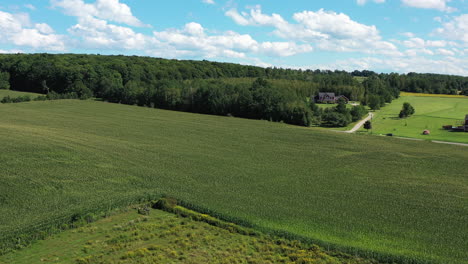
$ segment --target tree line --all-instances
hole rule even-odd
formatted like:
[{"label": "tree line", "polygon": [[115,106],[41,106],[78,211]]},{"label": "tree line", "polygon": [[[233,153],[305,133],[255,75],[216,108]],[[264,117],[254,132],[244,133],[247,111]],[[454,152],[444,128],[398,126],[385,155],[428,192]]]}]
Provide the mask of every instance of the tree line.
[{"label": "tree line", "polygon": [[[63,54],[59,55],[45,54],[0,54],[0,88],[47,94],[53,94],[48,97],[83,98],[97,97],[109,102],[218,115],[228,115],[256,119],[262,119],[306,126],[314,125],[345,126],[363,112],[363,108],[351,109],[335,107],[323,111],[313,103],[313,97],[320,92],[333,92],[368,106],[372,109],[377,109],[397,98],[404,82],[398,80],[406,79],[407,75],[389,74],[378,74],[368,71],[348,73],[344,71],[302,70],[275,68],[265,68],[235,64],[204,61],[185,61],[133,56],[114,56]],[[459,83],[460,77],[446,76],[447,80]],[[360,80],[355,76],[363,76],[365,80]]]},{"label": "tree line", "polygon": [[442,94],[451,94],[453,95],[460,94],[468,96],[468,77],[450,75],[436,74],[424,74],[411,72],[407,74],[399,74],[395,73],[385,74],[380,74],[370,71],[354,71],[351,75],[365,77],[377,76],[389,85],[401,91],[417,93]]}]

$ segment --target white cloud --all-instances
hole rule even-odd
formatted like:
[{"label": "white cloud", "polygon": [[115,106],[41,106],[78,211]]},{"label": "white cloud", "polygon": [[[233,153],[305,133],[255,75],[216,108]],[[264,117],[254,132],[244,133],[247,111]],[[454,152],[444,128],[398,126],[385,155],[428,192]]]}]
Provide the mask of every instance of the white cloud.
[{"label": "white cloud", "polygon": [[402,3],[407,6],[411,7],[427,9],[436,9],[441,11],[450,12],[456,11],[456,9],[448,6],[447,3],[451,1],[452,0],[402,0]]},{"label": "white cloud", "polygon": [[300,45],[293,42],[269,42],[259,43],[247,34],[240,34],[232,31],[228,31],[218,35],[207,35],[204,29],[200,24],[192,22],[185,25],[184,30],[167,30],[153,33],[157,41],[165,45],[181,51],[185,54],[200,54],[205,57],[225,57],[242,58],[246,57],[246,53],[263,54],[269,56],[281,57],[291,56],[312,51],[312,47],[306,44]]},{"label": "white cloud", "polygon": [[31,10],[36,10],[36,7],[34,5],[30,4],[26,4],[23,6]]},{"label": "white cloud", "polygon": [[434,52],[432,50],[424,48],[420,48],[418,49],[409,49],[405,51],[405,54],[408,56],[413,57],[417,56],[421,54],[430,55],[434,55]]},{"label": "white cloud", "polygon": [[68,30],[71,35],[79,39],[76,43],[77,47],[97,49],[124,50],[140,51],[149,55],[174,58],[183,57],[226,58],[247,58],[247,54],[260,54],[278,57],[290,56],[298,54],[312,51],[312,47],[308,45],[299,45],[293,42],[268,42],[260,43],[255,40],[248,34],[240,34],[232,31],[228,31],[220,34],[207,34],[205,28],[201,25],[194,22],[188,23],[181,29],[169,29],[161,31],[154,31],[152,36],[134,32],[131,28],[109,24],[104,20],[89,17],[80,17],[78,23]]},{"label": "white cloud", "polygon": [[237,10],[235,9],[229,9],[225,14],[226,16],[231,17],[234,21],[236,23],[243,26],[246,26],[250,24],[250,21],[243,16],[244,15],[239,14]]},{"label": "white cloud", "polygon": [[143,24],[140,20],[133,15],[129,6],[125,4],[119,2],[119,0],[98,0],[91,4],[86,3],[82,0],[51,0],[52,7],[59,7],[63,9],[65,14],[78,17],[83,17],[92,16],[97,18],[125,24],[132,26],[139,27],[144,27],[148,25]]},{"label": "white cloud", "polygon": [[444,47],[448,45],[447,41],[443,40],[425,40],[421,38],[411,38],[408,40],[406,40],[401,43],[408,48],[417,48],[436,47]]},{"label": "white cloud", "polygon": [[296,43],[292,42],[263,42],[265,43],[261,43],[261,51],[266,54],[272,56],[278,56],[283,57],[295,55],[299,53],[307,53],[312,51],[314,49],[309,45],[304,44],[302,45],[297,45]]},{"label": "white cloud", "polygon": [[[308,34],[314,38],[317,36],[322,36],[326,38],[348,39],[352,38],[363,39],[367,38],[370,39],[379,39],[379,34],[377,28],[374,26],[368,26],[354,21],[348,16],[342,13],[328,12],[321,9],[318,12],[306,11],[294,14],[293,18],[303,26],[302,34],[306,39]],[[286,32],[282,32],[282,34],[289,34]]]},{"label": "white cloud", "polygon": [[18,49],[8,50],[1,50],[0,48],[0,54],[12,54],[19,53],[23,53],[23,51]]},{"label": "white cloud", "polygon": [[28,14],[11,14],[6,12],[0,11],[0,42],[27,47],[37,50],[39,49],[49,51],[64,51],[65,47],[64,36],[53,34],[53,29],[48,25],[44,23],[33,25],[30,21]]},{"label": "white cloud", "polygon": [[455,54],[455,52],[445,49],[439,48],[441,49],[437,49],[437,54],[445,56],[454,56]]},{"label": "white cloud", "polygon": [[[357,0],[357,4],[360,5],[364,5],[369,1],[367,0]],[[378,3],[378,4],[385,3],[385,0],[373,0],[373,2]]]},{"label": "white cloud", "polygon": [[121,50],[144,50],[150,44],[152,44],[152,39],[142,34],[134,32],[131,28],[109,24],[107,21],[88,16],[89,17],[80,17],[78,23],[67,30],[71,35],[81,39],[79,45],[88,48],[101,48]]},{"label": "white cloud", "polygon": [[198,36],[204,35],[204,29],[200,24],[193,22],[192,22],[185,25],[185,32],[186,32],[191,35]]},{"label": "white cloud", "polygon": [[203,3],[210,4],[215,4],[214,0],[202,0]]},{"label": "white cloud", "polygon": [[38,23],[40,24],[36,24],[35,27],[40,33],[47,34],[51,34],[55,32],[48,24],[44,23]]},{"label": "white cloud", "polygon": [[346,71],[371,69],[375,71],[386,71],[390,69],[393,71],[405,73],[412,72],[431,73],[448,74],[468,76],[468,66],[465,62],[467,58],[456,58],[451,56],[447,56],[440,59],[430,59],[423,57],[404,57],[380,58],[373,57],[355,58],[337,61],[336,62],[322,65],[315,65],[303,68],[337,69],[348,70]]},{"label": "white cloud", "polygon": [[462,42],[462,45],[468,46],[468,14],[462,14],[462,15],[454,17],[451,21],[444,23],[443,23],[442,27],[438,28],[435,30],[435,34],[443,36],[449,39]]},{"label": "white cloud", "polygon": [[309,45],[315,44],[318,48],[324,50],[348,52],[379,53],[389,55],[401,55],[396,46],[389,42],[383,41],[376,27],[362,24],[355,21],[345,14],[332,12],[321,9],[316,12],[310,11],[305,11],[293,14],[293,18],[297,23],[294,24],[290,23],[277,14],[267,15],[262,13],[260,5],[251,8],[249,13],[244,12],[240,13],[235,9],[231,9],[225,13],[228,17],[232,18],[237,24],[245,26],[249,25],[254,26],[266,26],[274,28],[273,34],[289,41],[295,41],[302,42]]}]

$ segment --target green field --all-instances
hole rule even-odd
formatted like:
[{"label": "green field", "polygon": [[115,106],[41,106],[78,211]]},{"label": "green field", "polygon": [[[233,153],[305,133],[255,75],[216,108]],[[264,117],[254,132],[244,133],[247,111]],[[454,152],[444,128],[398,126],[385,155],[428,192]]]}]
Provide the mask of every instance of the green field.
[{"label": "green field", "polygon": [[27,95],[31,97],[31,99],[32,99],[40,95],[40,94],[35,93],[23,92],[16,91],[10,90],[6,90],[0,89],[0,101],[3,97],[8,96],[9,96],[13,98],[21,96],[23,96]]},{"label": "green field", "polygon": [[[69,230],[39,242],[29,248],[0,257],[0,263],[16,264],[25,263],[29,264],[42,263],[180,263],[293,263],[315,264],[319,263],[328,264],[370,264],[378,262],[342,255],[331,252],[333,256],[314,245],[306,245],[293,241],[275,238],[267,236],[247,230],[248,234],[236,231],[239,227],[227,224],[225,228],[214,226],[202,221],[196,221],[191,218],[184,218],[159,210],[150,209],[149,215],[140,215],[134,210],[119,213],[91,224],[85,225],[73,230]],[[195,215],[200,218],[204,215]]]},{"label": "green field", "polygon": [[26,232],[28,227],[40,227],[92,208],[104,208],[147,195],[166,194],[210,210],[228,218],[245,220],[260,230],[283,230],[326,245],[326,242],[344,247],[350,247],[383,257],[388,254],[410,258],[422,264],[426,260],[435,260],[441,263],[468,263],[468,175],[463,173],[467,169],[468,152],[466,148],[422,142],[405,141],[391,138],[344,134],[268,122],[216,116],[210,116],[90,101],[61,100],[0,105],[0,162],[1,166],[0,189],[0,238],[4,239],[16,231]]},{"label": "green field", "polygon": [[[424,96],[424,94],[416,95],[402,92],[402,96],[376,113],[376,117],[373,121],[373,133],[382,134],[392,133],[396,136],[426,139],[431,140],[447,141],[464,143],[468,143],[468,133],[458,132],[450,132],[441,128],[445,125],[455,125],[463,120],[468,113],[468,97],[455,96],[449,97]],[[415,115],[405,119],[399,119],[398,116],[404,102],[408,102],[416,109]],[[422,132],[427,129],[432,133],[428,136],[422,135]]]}]

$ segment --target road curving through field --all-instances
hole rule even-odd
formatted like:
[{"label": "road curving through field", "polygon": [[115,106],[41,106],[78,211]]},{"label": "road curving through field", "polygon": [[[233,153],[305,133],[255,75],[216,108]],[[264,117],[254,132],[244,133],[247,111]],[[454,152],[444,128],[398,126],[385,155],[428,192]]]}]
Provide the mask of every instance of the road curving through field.
[{"label": "road curving through field", "polygon": [[347,133],[353,133],[360,129],[365,123],[366,122],[372,119],[374,115],[373,113],[369,112],[369,115],[364,119],[357,123],[351,130],[345,131]]}]

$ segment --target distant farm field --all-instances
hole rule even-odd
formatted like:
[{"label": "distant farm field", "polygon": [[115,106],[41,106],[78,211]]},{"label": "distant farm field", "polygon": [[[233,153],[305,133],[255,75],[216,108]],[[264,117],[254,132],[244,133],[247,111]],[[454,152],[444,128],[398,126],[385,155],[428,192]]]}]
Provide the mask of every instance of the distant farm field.
[{"label": "distant farm field", "polygon": [[[468,97],[464,96],[450,95],[434,95],[420,94],[402,93],[401,97],[390,104],[384,107],[376,113],[376,117],[373,121],[373,133],[383,134],[392,133],[397,136],[455,142],[468,143],[468,133],[458,132],[451,132],[441,128],[445,125],[456,125],[463,121],[468,113]],[[403,119],[397,118],[404,102],[408,102],[415,108],[416,112],[413,116]],[[428,136],[422,134],[422,132],[427,129],[432,133]]]},{"label": "distant farm field", "polygon": [[468,175],[464,173],[467,169],[468,152],[466,148],[422,142],[405,141],[391,138],[344,134],[268,122],[216,116],[210,116],[91,101],[61,100],[0,105],[0,241],[17,232],[25,232],[32,227],[43,227],[52,222],[94,208],[104,208],[124,200],[131,200],[146,194],[166,194],[233,219],[247,221],[260,230],[280,230],[296,236],[350,250],[355,249],[380,257],[393,256],[397,259],[421,263],[432,260],[442,263],[468,263]]}]

